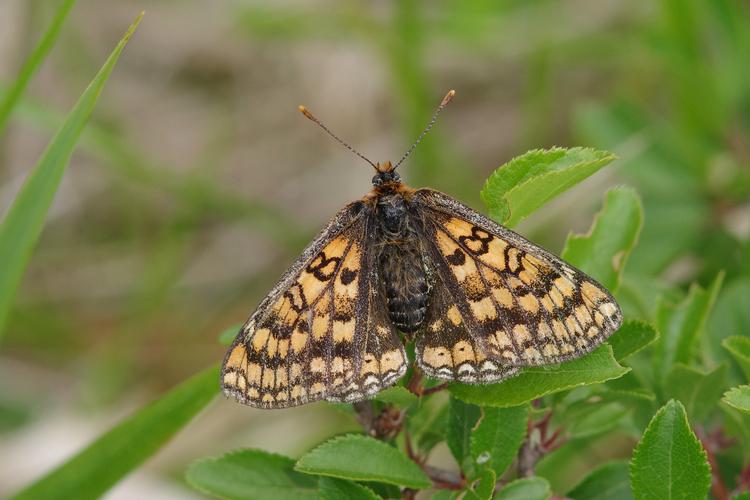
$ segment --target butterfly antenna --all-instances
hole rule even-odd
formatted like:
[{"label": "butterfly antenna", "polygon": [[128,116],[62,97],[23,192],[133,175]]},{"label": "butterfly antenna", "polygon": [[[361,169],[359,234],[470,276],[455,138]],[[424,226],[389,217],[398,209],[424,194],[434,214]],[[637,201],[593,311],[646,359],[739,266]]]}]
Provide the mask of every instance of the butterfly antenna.
[{"label": "butterfly antenna", "polygon": [[378,169],[376,165],[370,160],[360,153],[355,149],[337,136],[329,129],[303,105],[300,105],[298,108],[301,113],[306,117],[318,125],[333,138],[356,155],[367,162],[377,171]]},{"label": "butterfly antenna", "polygon": [[428,124],[416,140],[396,164],[394,170],[405,160],[407,159],[421,141],[434,125],[440,113],[447,105],[455,95],[455,90],[449,90],[437,108]]}]

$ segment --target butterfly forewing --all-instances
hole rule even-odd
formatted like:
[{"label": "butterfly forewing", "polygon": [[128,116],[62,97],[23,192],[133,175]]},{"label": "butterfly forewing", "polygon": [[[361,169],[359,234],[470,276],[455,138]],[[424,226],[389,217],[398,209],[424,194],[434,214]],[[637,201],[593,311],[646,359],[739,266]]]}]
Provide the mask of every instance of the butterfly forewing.
[{"label": "butterfly forewing", "polygon": [[[422,350],[418,354],[424,365],[429,365],[428,343],[443,343],[446,352],[454,352],[457,346],[466,344],[473,350],[475,358],[487,358],[494,364],[514,367],[556,363],[581,356],[596,347],[621,325],[621,314],[616,302],[606,290],[592,279],[553,255],[444,194],[423,188],[415,193],[414,204],[421,217],[423,245],[433,262],[435,272],[441,279],[435,281],[446,288],[453,302],[453,307],[433,307],[427,319],[428,331],[435,322],[450,323],[451,316],[459,319],[466,337],[433,327],[433,335],[445,340],[417,341]],[[448,371],[443,371],[441,378],[449,378]],[[486,377],[477,376],[480,383]]]}]

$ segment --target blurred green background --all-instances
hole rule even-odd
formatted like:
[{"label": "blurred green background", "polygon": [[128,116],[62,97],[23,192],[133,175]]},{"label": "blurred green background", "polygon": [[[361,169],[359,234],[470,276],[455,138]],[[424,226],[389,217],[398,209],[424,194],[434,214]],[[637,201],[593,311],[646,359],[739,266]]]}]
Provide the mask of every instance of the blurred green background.
[{"label": "blurred green background", "polygon": [[[0,495],[16,489],[70,454],[128,412],[224,355],[216,335],[227,327],[243,321],[299,251],[339,207],[369,190],[371,168],[336,144],[296,112],[302,102],[338,134],[374,161],[397,160],[422,128],[446,91],[454,87],[458,94],[433,130],[401,170],[410,185],[435,187],[481,209],[478,194],[486,177],[499,165],[530,148],[581,145],[613,150],[621,159],[522,223],[520,232],[557,253],[569,231],[585,231],[608,186],[624,182],[637,188],[643,198],[646,218],[641,240],[627,267],[623,291],[629,311],[651,318],[657,293],[669,285],[685,288],[693,280],[705,285],[723,268],[728,274],[704,348],[712,353],[730,326],[750,323],[750,20],[750,4],[734,0],[402,1],[213,2],[205,0],[126,2],[79,0],[62,30],[61,36],[0,141],[0,210],[5,211],[58,124],[137,12],[146,8],[147,15],[114,72],[66,174],[23,283],[0,353]],[[199,496],[182,485],[181,472],[193,458],[245,445],[295,455],[326,436],[342,431],[352,422],[324,404],[270,413],[221,400],[205,412],[154,459],[108,494],[110,498]],[[51,19],[58,0],[3,0],[0,4],[0,83],[10,83]],[[724,305],[730,302],[748,304],[742,319]],[[598,456],[585,456],[578,468],[598,463]]]}]

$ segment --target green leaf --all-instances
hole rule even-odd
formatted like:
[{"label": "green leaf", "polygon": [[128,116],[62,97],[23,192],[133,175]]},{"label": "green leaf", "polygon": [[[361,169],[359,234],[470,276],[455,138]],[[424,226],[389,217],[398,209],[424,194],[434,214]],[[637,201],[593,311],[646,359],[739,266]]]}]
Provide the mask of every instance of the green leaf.
[{"label": "green leaf", "polygon": [[535,367],[527,368],[517,376],[497,384],[479,386],[454,383],[448,386],[452,395],[464,401],[484,406],[499,407],[519,406],[545,395],[576,387],[599,383],[620,377],[631,370],[619,365],[613,356],[612,348],[608,345],[603,345],[584,357],[557,365],[548,367]]},{"label": "green leaf", "polygon": [[729,405],[741,411],[750,413],[750,385],[744,385],[732,388],[724,394],[723,401]]},{"label": "green leaf", "polygon": [[351,481],[329,477],[319,477],[319,498],[322,500],[348,500],[352,499],[373,500],[377,500],[382,498],[370,489],[364,486]]},{"label": "green leaf", "polygon": [[612,153],[586,148],[553,148],[548,150],[533,150],[513,159],[498,169],[488,178],[482,191],[481,196],[492,218],[501,223],[511,227],[556,196],[588,177],[616,158]]},{"label": "green leaf", "polygon": [[719,274],[709,288],[705,290],[696,285],[691,286],[688,296],[681,302],[675,305],[664,303],[659,304],[657,315],[657,324],[660,335],[655,345],[653,361],[654,371],[658,376],[658,380],[664,381],[668,373],[676,362],[690,365],[694,357],[696,344],[723,281],[723,274]]},{"label": "green leaf", "polygon": [[467,477],[473,478],[475,472],[471,458],[471,453],[470,442],[472,430],[477,423],[481,415],[481,411],[479,407],[454,398],[450,398],[450,409],[447,433],[446,442],[452,454]]},{"label": "green leaf", "polygon": [[658,338],[658,333],[653,326],[645,322],[638,320],[626,320],[618,330],[608,338],[607,343],[612,346],[615,359],[620,361],[648,346]]},{"label": "green leaf", "polygon": [[618,402],[611,402],[605,404],[583,402],[571,407],[565,414],[565,420],[570,423],[567,426],[567,431],[571,439],[577,439],[597,435],[612,429],[619,424],[622,419],[628,414],[628,410],[624,406]]},{"label": "green leaf", "polygon": [[639,196],[632,188],[621,187],[608,190],[603,208],[597,215],[588,233],[584,235],[569,235],[561,257],[594,278],[611,291],[617,290],[626,261],[637,242],[643,222],[643,210]]},{"label": "green leaf", "polygon": [[260,450],[248,449],[231,452],[219,457],[206,458],[192,463],[185,474],[189,484],[203,493],[229,499],[253,499],[262,500],[307,498],[318,499],[318,483],[316,478],[294,471],[294,459]]},{"label": "green leaf", "polygon": [[577,485],[564,496],[574,500],[633,500],[633,495],[630,488],[628,463],[624,461],[617,461],[608,463],[597,468],[590,473]]},{"label": "green leaf", "polygon": [[742,336],[733,336],[725,338],[722,342],[722,345],[732,356],[739,366],[745,376],[747,381],[750,381],[750,338]]},{"label": "green leaf", "polygon": [[694,422],[699,422],[705,420],[711,412],[717,409],[717,405],[726,385],[727,366],[723,364],[708,372],[704,372],[692,367],[679,363],[677,363],[668,374],[664,390],[666,397],[679,400],[685,406],[689,419]]},{"label": "green leaf", "polygon": [[494,496],[494,500],[547,500],[551,495],[551,491],[549,483],[544,479],[540,477],[532,477],[515,480],[504,487]]},{"label": "green leaf", "polygon": [[476,465],[481,468],[491,468],[499,478],[513,461],[522,443],[527,431],[528,409],[527,404],[515,407],[503,408],[482,407],[482,415],[471,436],[470,442],[471,446],[471,454]]},{"label": "green leaf", "polygon": [[232,343],[239,333],[243,325],[242,323],[237,323],[223,330],[219,335],[218,340],[221,345],[228,346],[232,344]]},{"label": "green leaf", "polygon": [[404,387],[400,386],[393,386],[382,391],[375,396],[375,399],[384,403],[393,404],[401,408],[407,408],[412,405],[417,403],[419,399],[416,395]]},{"label": "green leaf", "polygon": [[376,481],[419,489],[431,487],[432,483],[423,471],[412,461],[396,449],[383,442],[367,436],[351,434],[334,438],[324,443],[302,456],[295,465],[295,469],[304,473],[329,476],[358,481]]},{"label": "green leaf", "polygon": [[0,315],[0,335],[2,335],[8,315],[23,274],[43,227],[47,213],[77,141],[95,105],[102,90],[122,51],[142,18],[142,13],[130,27],[84,92],[63,124],[47,147],[38,163],[27,179],[10,208],[0,228]]},{"label": "green leaf", "polygon": [[476,480],[471,483],[470,487],[466,490],[464,498],[466,500],[489,500],[492,498],[496,484],[496,476],[493,470],[489,469],[484,469],[479,472]]},{"label": "green leaf", "polygon": [[62,26],[75,3],[75,0],[64,0],[59,6],[53,19],[40,41],[23,65],[16,79],[8,89],[0,103],[0,137],[3,134],[11,114],[27,87],[31,79],[46,58],[58,38]]},{"label": "green leaf", "polygon": [[631,485],[635,499],[652,499],[656,500],[687,499],[705,500],[711,484],[711,476],[706,454],[689,425],[684,407],[679,401],[670,400],[666,405],[659,409],[651,421],[634,451],[631,463]]},{"label": "green leaf", "polygon": [[421,399],[419,404],[407,420],[407,425],[410,433],[419,450],[425,453],[429,453],[437,444],[446,440],[447,431],[449,416],[449,402],[439,398],[432,397]]},{"label": "green leaf", "polygon": [[219,366],[214,366],[190,378],[160,398],[137,412],[103,435],[75,456],[17,494],[14,499],[79,499],[98,498],[112,486],[152,455],[183,427],[218,394]]}]

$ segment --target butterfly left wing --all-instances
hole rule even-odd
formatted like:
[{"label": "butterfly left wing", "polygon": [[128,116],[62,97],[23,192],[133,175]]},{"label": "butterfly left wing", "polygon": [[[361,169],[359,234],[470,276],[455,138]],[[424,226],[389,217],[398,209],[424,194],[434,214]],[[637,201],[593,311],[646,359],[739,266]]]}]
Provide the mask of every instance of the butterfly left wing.
[{"label": "butterfly left wing", "polygon": [[404,373],[406,357],[399,339],[391,325],[382,321],[384,306],[379,305],[374,264],[374,250],[371,212],[360,202],[355,202],[339,212],[305,250],[246,323],[230,348],[222,366],[222,386],[225,394],[247,405],[264,408],[284,408],[324,399],[336,401],[354,401],[367,398],[384,387],[391,384]]},{"label": "butterfly left wing", "polygon": [[[557,257],[446,195],[429,189],[421,189],[414,194],[413,202],[418,208],[423,244],[438,277],[437,284],[445,288],[451,305],[428,316],[425,344],[441,336],[440,328],[431,330],[431,321],[444,320],[451,325],[451,314],[465,333],[465,337],[456,336],[444,347],[452,352],[460,341],[469,341],[476,359],[472,368],[480,367],[483,358],[508,368],[559,363],[588,353],[619,328],[622,318],[619,307],[608,291],[594,280]],[[462,380],[457,376],[460,366],[453,366],[455,373],[437,370],[434,377]],[[428,351],[424,348],[417,352],[418,361],[425,366],[429,364]],[[473,375],[480,382],[492,381],[495,375],[488,371],[486,377]],[[497,379],[508,376],[501,372]]]}]

